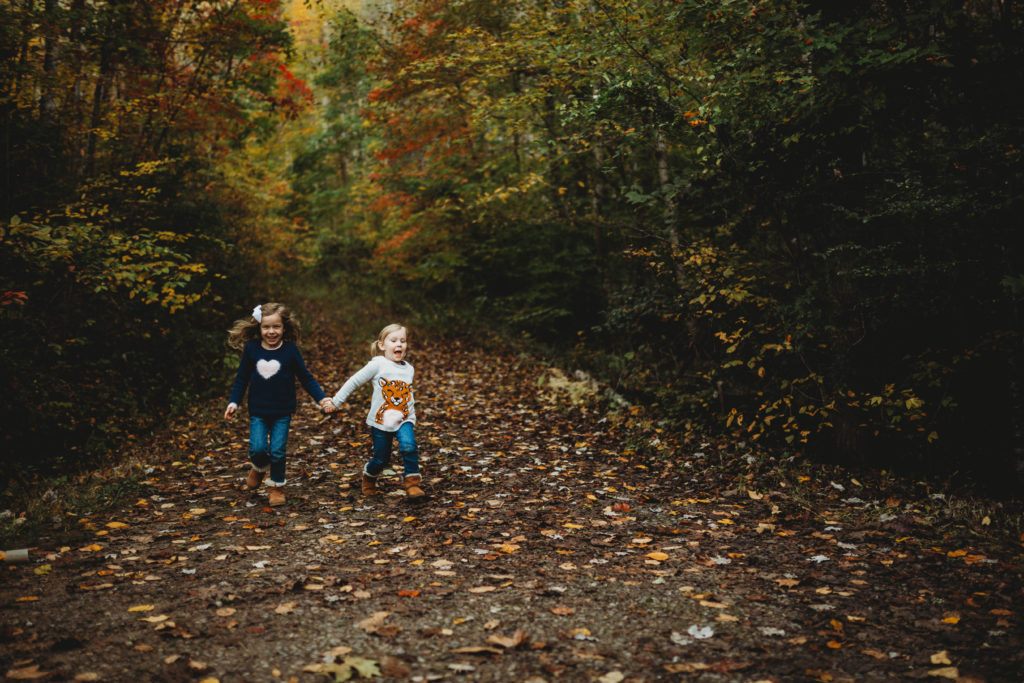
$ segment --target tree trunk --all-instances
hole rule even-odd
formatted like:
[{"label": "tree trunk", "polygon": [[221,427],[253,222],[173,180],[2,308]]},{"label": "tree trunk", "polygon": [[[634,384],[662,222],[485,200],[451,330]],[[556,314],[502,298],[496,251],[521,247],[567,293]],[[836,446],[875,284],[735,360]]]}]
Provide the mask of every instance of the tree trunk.
[{"label": "tree trunk", "polygon": [[685,288],[685,281],[684,272],[681,265],[682,246],[678,230],[678,204],[672,194],[674,190],[669,168],[667,144],[662,131],[656,133],[655,157],[660,189],[664,197],[665,209],[665,225],[666,235],[671,248],[671,259],[676,277],[677,283],[681,288]]},{"label": "tree trunk", "polygon": [[58,4],[57,0],[45,0],[43,22],[45,27],[42,93],[40,99],[40,122],[44,131],[50,132],[56,128],[57,99],[54,94],[60,55],[60,43],[59,28],[60,24],[57,14]]}]

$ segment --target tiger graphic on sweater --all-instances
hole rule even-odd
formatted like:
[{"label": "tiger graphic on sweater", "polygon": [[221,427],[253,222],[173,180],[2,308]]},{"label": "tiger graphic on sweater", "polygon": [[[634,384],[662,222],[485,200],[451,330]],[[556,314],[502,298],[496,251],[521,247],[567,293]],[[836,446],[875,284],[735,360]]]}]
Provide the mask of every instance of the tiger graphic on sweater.
[{"label": "tiger graphic on sweater", "polygon": [[[375,416],[375,423],[387,426],[396,426],[408,418],[412,396],[411,385],[401,380],[388,380],[384,378],[378,379],[384,401]],[[401,416],[399,420],[397,415],[385,415],[392,411],[399,413]]]}]

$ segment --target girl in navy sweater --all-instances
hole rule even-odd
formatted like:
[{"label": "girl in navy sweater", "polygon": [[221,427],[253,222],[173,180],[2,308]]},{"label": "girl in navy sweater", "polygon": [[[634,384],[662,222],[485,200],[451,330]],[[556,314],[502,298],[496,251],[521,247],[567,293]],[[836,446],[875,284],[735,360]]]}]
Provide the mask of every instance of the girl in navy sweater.
[{"label": "girl in navy sweater", "polygon": [[228,420],[232,419],[247,388],[250,419],[249,457],[252,467],[246,482],[250,490],[257,490],[269,471],[268,490],[269,504],[276,507],[286,502],[282,488],[285,484],[286,447],[291,418],[297,407],[295,383],[297,379],[307,393],[327,411],[335,407],[306,366],[296,344],[299,337],[299,323],[281,303],[266,303],[255,307],[250,318],[237,320],[229,333],[229,346],[243,351],[224,417]]}]

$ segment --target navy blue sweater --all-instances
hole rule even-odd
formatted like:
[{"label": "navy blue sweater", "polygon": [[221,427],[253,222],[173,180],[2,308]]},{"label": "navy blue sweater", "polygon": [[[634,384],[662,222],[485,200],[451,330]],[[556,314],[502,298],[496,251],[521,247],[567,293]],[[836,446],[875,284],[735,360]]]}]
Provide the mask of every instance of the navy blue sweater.
[{"label": "navy blue sweater", "polygon": [[297,405],[295,384],[296,378],[317,403],[327,396],[305,364],[297,346],[291,342],[283,342],[277,349],[271,350],[264,349],[259,340],[251,340],[245,345],[231,393],[230,402],[239,406],[248,386],[249,390],[249,411],[251,415],[269,417],[294,414]]}]

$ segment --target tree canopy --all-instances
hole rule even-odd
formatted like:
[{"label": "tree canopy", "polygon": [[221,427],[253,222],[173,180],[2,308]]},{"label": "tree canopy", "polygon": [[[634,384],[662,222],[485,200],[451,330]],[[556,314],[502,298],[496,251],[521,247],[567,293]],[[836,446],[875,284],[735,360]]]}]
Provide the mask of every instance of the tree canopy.
[{"label": "tree canopy", "polygon": [[997,470],[1010,465],[1020,423],[1021,251],[1014,236],[1020,225],[1021,17],[1017,5],[951,2],[855,3],[622,0],[423,2],[390,3],[377,13],[340,12],[333,25],[332,62],[323,84],[333,104],[330,126],[296,166],[299,178],[328,178],[326,184],[301,193],[304,210],[345,216],[320,227],[319,265],[326,273],[353,259],[398,290],[423,293],[419,304],[455,306],[478,324],[528,332],[533,339],[567,351],[630,398],[642,397],[673,429],[718,431],[789,450],[849,458],[877,455],[916,467],[961,466],[980,457]]}]

